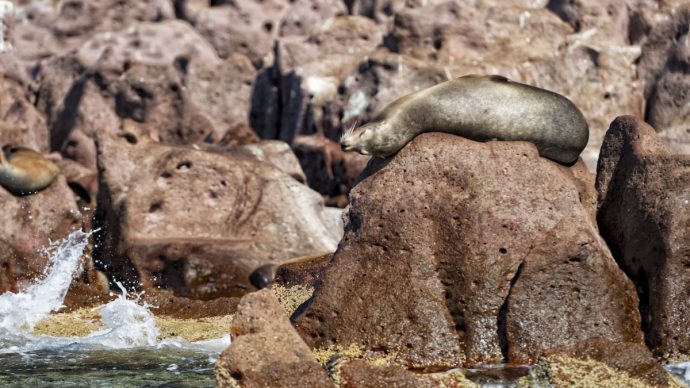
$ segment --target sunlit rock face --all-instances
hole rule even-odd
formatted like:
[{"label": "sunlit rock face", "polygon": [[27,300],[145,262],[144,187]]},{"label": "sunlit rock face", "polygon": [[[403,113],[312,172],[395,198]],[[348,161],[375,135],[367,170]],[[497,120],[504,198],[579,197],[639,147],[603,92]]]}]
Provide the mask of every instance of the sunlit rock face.
[{"label": "sunlit rock face", "polygon": [[370,163],[350,196],[345,235],[337,251],[319,279],[312,301],[296,320],[296,327],[308,344],[316,348],[338,345],[361,344],[370,350],[396,355],[396,360],[409,368],[433,370],[505,360],[518,363],[533,361],[546,350],[564,347],[595,338],[604,338],[613,342],[642,344],[637,298],[632,283],[616,264],[599,234],[594,220],[592,177],[578,165],[568,168],[538,156],[535,146],[521,142],[474,142],[453,135],[434,133],[420,135],[392,158]]},{"label": "sunlit rock face", "polygon": [[647,343],[658,357],[690,353],[690,323],[687,318],[690,313],[690,280],[688,273],[690,258],[690,156],[672,154],[667,145],[652,127],[632,116],[621,116],[614,121],[606,135],[597,172],[597,187],[599,198],[598,219],[602,234],[609,244],[614,255],[622,267],[635,282],[641,299],[640,307]]},{"label": "sunlit rock face", "polygon": [[98,159],[101,181],[96,219],[102,227],[102,242],[96,254],[105,271],[114,279],[121,279],[136,287],[138,278],[144,288],[159,286],[173,290],[176,295],[205,299],[225,295],[241,295],[250,290],[249,275],[253,269],[267,263],[296,257],[334,251],[340,237],[339,216],[325,209],[321,196],[293,177],[269,162],[269,156],[264,163],[255,153],[244,149],[228,150],[210,147],[203,149],[162,145],[153,141],[136,125],[130,123],[119,136],[104,134],[99,138]]}]

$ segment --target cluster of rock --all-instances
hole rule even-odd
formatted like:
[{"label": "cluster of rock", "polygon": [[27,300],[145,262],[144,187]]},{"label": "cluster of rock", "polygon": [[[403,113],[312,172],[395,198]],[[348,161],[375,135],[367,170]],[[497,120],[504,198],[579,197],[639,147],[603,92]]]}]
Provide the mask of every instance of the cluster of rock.
[{"label": "cluster of rock", "polygon": [[[274,338],[302,338],[295,346],[276,339],[274,344],[286,354],[300,354],[302,368],[315,363],[315,356],[304,355],[304,343],[318,356],[325,352],[329,371],[344,387],[375,386],[396,380],[410,386],[443,386],[437,372],[506,362],[513,365],[534,364],[543,357],[567,357],[596,360],[645,386],[666,386],[675,384],[655,360],[683,359],[689,354],[690,278],[687,271],[690,248],[690,156],[673,155],[652,128],[633,116],[621,116],[612,123],[604,140],[595,181],[581,161],[569,168],[540,157],[532,144],[515,142],[476,143],[456,136],[439,133],[421,134],[392,158],[370,163],[351,193],[344,238],[331,258],[282,265],[273,288],[277,294],[311,288],[305,302],[290,317],[294,324],[274,328]],[[324,373],[322,369],[310,374],[272,356],[249,342],[263,330],[238,330],[233,322],[234,343],[219,360],[218,379],[226,383],[234,379],[246,386],[263,385],[277,386],[304,377],[308,383]],[[264,293],[247,295],[238,308],[238,314],[262,314],[251,303],[271,297]],[[272,321],[289,320],[281,308]],[[259,373],[270,362],[273,374]],[[347,351],[354,347],[358,352],[354,357]]]},{"label": "cluster of rock", "polygon": [[[46,190],[20,198],[0,188],[4,208],[0,239],[0,292],[17,290],[43,272],[46,259],[38,250],[73,228],[96,229],[96,240],[67,302],[86,303],[79,295],[104,297],[114,280],[150,291],[164,310],[189,315],[234,311],[239,297],[254,290],[248,275],[258,267],[296,257],[333,254],[280,267],[274,289],[311,291],[289,322],[270,292],[251,293],[240,306],[232,331],[236,341],[219,362],[219,383],[254,385],[385,385],[433,386],[470,384],[454,369],[496,363],[531,364],[550,357],[592,358],[652,386],[670,383],[652,356],[668,359],[690,354],[690,255],[689,166],[690,120],[690,8],[681,1],[413,0],[111,0],[23,1],[3,18],[8,51],[0,53],[0,144],[13,143],[54,155],[63,174]],[[452,135],[428,134],[418,137],[395,157],[384,161],[342,152],[337,142],[344,129],[367,121],[396,97],[467,73],[493,73],[561,93],[579,105],[590,125],[590,142],[579,163],[567,168],[539,157],[532,145],[520,143],[475,143]],[[348,206],[344,237],[340,211],[323,205]],[[653,128],[632,117],[612,118],[624,113],[644,118]]]}]

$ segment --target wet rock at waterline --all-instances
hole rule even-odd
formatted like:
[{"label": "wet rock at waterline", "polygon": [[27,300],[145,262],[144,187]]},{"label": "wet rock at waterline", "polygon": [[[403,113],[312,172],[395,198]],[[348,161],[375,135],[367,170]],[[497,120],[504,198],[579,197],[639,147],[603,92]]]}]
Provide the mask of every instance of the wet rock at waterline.
[{"label": "wet rock at waterline", "polygon": [[615,263],[599,234],[580,186],[566,168],[539,157],[533,144],[519,142],[473,142],[453,135],[436,133],[420,135],[391,159],[373,161],[364,172],[359,183],[351,193],[345,235],[317,287],[310,305],[296,320],[297,329],[311,348],[355,344],[390,355],[408,368],[434,370],[488,362],[532,362],[545,350],[568,346],[597,337],[616,342],[642,343],[637,300],[633,285]]},{"label": "wet rock at waterline", "polygon": [[597,188],[599,195],[598,221],[603,235],[621,266],[636,283],[641,302],[640,307],[647,343],[657,356],[688,354],[690,349],[690,280],[688,269],[690,265],[690,155],[672,155],[669,148],[652,127],[631,116],[620,116],[612,123],[606,135],[597,171]]},{"label": "wet rock at waterline", "polygon": [[231,332],[233,341],[229,348],[221,355],[216,365],[217,384],[221,387],[245,386],[296,387],[330,387],[334,386],[322,366],[317,363],[309,348],[294,330],[283,308],[270,290],[266,289],[243,296],[233,320]]},{"label": "wet rock at waterline", "polygon": [[128,121],[120,136],[104,134],[98,138],[98,159],[101,181],[96,219],[105,232],[99,235],[101,242],[95,256],[112,279],[124,280],[131,286],[170,288],[178,296],[206,299],[221,296],[238,296],[250,291],[249,274],[260,265],[300,256],[334,251],[341,234],[339,214],[327,210],[320,195],[270,163],[262,162],[248,150],[236,150],[166,146],[155,142],[139,131],[140,126]]}]

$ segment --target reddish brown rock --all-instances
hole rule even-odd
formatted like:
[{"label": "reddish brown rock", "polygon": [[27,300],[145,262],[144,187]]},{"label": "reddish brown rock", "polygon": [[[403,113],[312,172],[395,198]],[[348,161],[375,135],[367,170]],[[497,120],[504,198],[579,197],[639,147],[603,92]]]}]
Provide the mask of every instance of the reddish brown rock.
[{"label": "reddish brown rock", "polygon": [[649,37],[643,48],[638,72],[645,83],[645,96],[647,100],[645,119],[659,132],[660,136],[669,142],[671,151],[680,154],[690,154],[690,108],[688,108],[690,100],[690,35],[687,31],[690,26],[690,6],[684,5],[669,20],[656,26],[651,32]]},{"label": "reddish brown rock", "polygon": [[174,18],[173,6],[169,0],[124,0],[73,0],[48,5],[40,2],[28,1],[17,4],[15,15],[18,20],[13,25],[11,43],[20,57],[31,62],[38,61],[52,55],[61,55],[81,45],[95,33],[120,30],[138,21],[160,21]]},{"label": "reddish brown rock", "polygon": [[0,144],[16,144],[44,152],[49,151],[49,132],[44,118],[31,102],[31,95],[28,80],[21,70],[12,65],[16,59],[10,53],[2,53],[0,57],[0,100]]},{"label": "reddish brown rock", "polygon": [[597,183],[599,210],[597,216],[602,235],[607,241],[620,265],[634,281],[640,294],[640,308],[647,343],[656,355],[690,353],[690,280],[688,273],[690,262],[690,156],[672,156],[667,145],[657,136],[653,128],[632,116],[622,116],[613,121],[605,139],[597,171]]},{"label": "reddish brown rock", "polygon": [[334,17],[347,15],[347,10],[344,2],[340,0],[305,0],[303,1],[291,2],[291,5],[282,16],[280,21],[279,32],[280,36],[287,36],[296,35],[307,36],[315,26],[323,25],[323,21]]},{"label": "reddish brown rock", "polygon": [[435,370],[496,361],[529,362],[545,349],[557,348],[600,337],[614,341],[642,343],[635,288],[614,262],[591,219],[576,182],[555,163],[539,157],[533,144],[510,142],[477,143],[456,136],[434,133],[418,136],[392,159],[372,161],[351,194],[346,232],[307,310],[296,319],[297,329],[311,347],[357,344],[392,356],[408,368]]},{"label": "reddish brown rock", "polygon": [[347,153],[342,150],[339,144],[325,137],[318,135],[296,137],[293,143],[295,154],[299,159],[306,174],[309,178],[309,186],[326,196],[335,197],[346,194],[353,185],[359,174],[363,170],[370,158],[367,156],[356,153]]},{"label": "reddish brown rock", "polygon": [[205,299],[213,297],[243,295],[250,288],[249,275],[254,268],[266,263],[306,255],[333,251],[340,236],[338,221],[331,212],[327,212],[319,195],[271,164],[261,162],[245,151],[221,150],[211,152],[191,147],[166,146],[153,142],[131,122],[126,122],[125,131],[118,136],[104,134],[99,137],[99,165],[101,180],[96,220],[104,229],[96,256],[109,277],[120,280],[133,280],[130,286],[137,287],[139,280],[144,288],[164,287],[173,290],[176,295]]},{"label": "reddish brown rock", "polygon": [[316,361],[309,348],[294,330],[283,308],[270,290],[262,290],[242,297],[233,321],[231,332],[233,339],[232,344],[220,357],[216,366],[216,381],[219,387],[230,387],[234,386],[251,387],[267,386],[274,387],[330,387],[335,386],[329,379],[325,371]]},{"label": "reddish brown rock", "polygon": [[467,379],[459,369],[449,373],[416,373],[395,365],[383,366],[374,366],[362,360],[356,360],[345,363],[339,370],[341,386],[345,388],[372,388],[381,387],[414,388],[455,387],[472,387],[476,385]]},{"label": "reddish brown rock", "polygon": [[669,374],[655,360],[646,346],[640,343],[615,343],[601,339],[594,339],[585,341],[571,347],[553,350],[545,353],[548,355],[566,355],[578,359],[592,359],[604,363],[617,370],[625,372],[631,377],[639,379],[653,386],[658,387],[669,386]]},{"label": "reddish brown rock", "polygon": [[258,140],[247,124],[247,114],[254,74],[254,70],[246,57],[237,54],[223,61],[219,60],[213,50],[191,27],[181,22],[165,22],[156,24],[146,23],[134,24],[125,30],[114,33],[96,35],[77,51],[43,62],[38,72],[39,87],[37,106],[45,113],[51,128],[51,148],[95,171],[95,150],[93,139],[97,132],[117,132],[124,117],[147,123],[157,129],[156,140],[171,144],[184,144],[205,142],[242,144]]},{"label": "reddish brown rock", "polygon": [[238,2],[231,2],[215,7],[199,9],[194,16],[196,29],[215,49],[221,58],[226,58],[235,53],[245,54],[258,68],[264,63],[264,57],[271,52],[273,40],[277,35],[278,25],[281,17],[288,4],[283,0],[273,0],[265,1],[250,0]]},{"label": "reddish brown rock", "polygon": [[82,215],[78,209],[72,192],[66,184],[64,177],[58,176],[56,180],[44,190],[34,194],[18,197],[13,195],[0,186],[0,201],[3,205],[3,210],[0,214],[0,245],[4,246],[2,270],[6,279],[0,292],[20,289],[28,284],[44,271],[48,258],[40,251],[49,245],[50,241],[58,240],[66,237],[71,230],[82,227]]}]

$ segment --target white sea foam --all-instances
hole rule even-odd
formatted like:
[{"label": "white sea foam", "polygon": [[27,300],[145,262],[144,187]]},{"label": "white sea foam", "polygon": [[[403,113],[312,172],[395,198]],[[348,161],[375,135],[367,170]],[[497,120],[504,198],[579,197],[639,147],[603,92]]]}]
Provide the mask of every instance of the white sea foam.
[{"label": "white sea foam", "polygon": [[78,268],[79,260],[88,241],[89,235],[81,231],[73,231],[67,239],[53,245],[48,249],[48,253],[52,253],[50,257],[50,263],[44,279],[30,286],[26,291],[17,294],[9,292],[0,295],[0,332],[29,332],[33,330],[35,324],[48,316],[51,312],[55,311],[61,307],[70,284],[72,280],[72,276]]},{"label": "white sea foam", "polygon": [[25,353],[43,349],[55,349],[65,347],[116,349],[144,347],[189,349],[218,354],[230,344],[230,336],[211,340],[192,343],[177,339],[158,340],[160,333],[155,323],[155,319],[145,303],[141,303],[138,295],[131,297],[118,282],[122,295],[100,308],[101,320],[106,327],[83,337],[58,337],[33,334],[33,329],[36,324],[61,307],[73,276],[79,266],[79,260],[88,241],[89,234],[75,230],[66,240],[53,244],[49,251],[49,264],[44,279],[35,283],[20,293],[7,293],[0,295],[0,353]]}]

